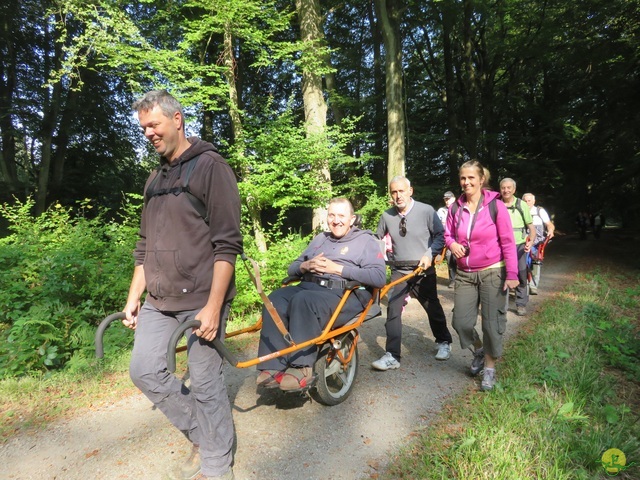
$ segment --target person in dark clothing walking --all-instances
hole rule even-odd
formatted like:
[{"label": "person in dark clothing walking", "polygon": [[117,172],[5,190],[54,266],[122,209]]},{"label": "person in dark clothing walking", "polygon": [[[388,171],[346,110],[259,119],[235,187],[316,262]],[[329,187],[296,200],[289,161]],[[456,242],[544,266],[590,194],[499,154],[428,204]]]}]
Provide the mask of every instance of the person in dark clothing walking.
[{"label": "person in dark clothing walking", "polygon": [[[210,342],[215,338],[223,339],[231,301],[235,294],[234,271],[236,258],[242,251],[242,235],[240,229],[240,201],[236,178],[230,167],[211,144],[194,137],[186,138],[183,111],[179,102],[166,91],[151,91],[133,105],[144,134],[160,156],[161,165],[147,180],[139,238],[134,253],[135,267],[124,312],[124,325],[136,330],[129,374],[134,383],[192,444],[191,454],[178,473],[181,479],[233,479],[232,463],[233,421],[222,370],[222,358]],[[169,338],[180,324],[193,319],[200,320],[201,326],[188,334],[189,387],[167,370],[166,350]],[[148,294],[141,306],[141,298],[145,290]]]}]

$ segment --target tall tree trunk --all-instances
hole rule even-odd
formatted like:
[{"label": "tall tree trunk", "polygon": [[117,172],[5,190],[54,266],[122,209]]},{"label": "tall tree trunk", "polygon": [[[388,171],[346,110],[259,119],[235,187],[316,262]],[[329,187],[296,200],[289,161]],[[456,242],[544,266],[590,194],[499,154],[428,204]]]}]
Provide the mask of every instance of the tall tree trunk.
[{"label": "tall tree trunk", "polygon": [[[244,134],[239,104],[239,97],[236,82],[236,68],[234,51],[233,46],[233,38],[230,25],[228,23],[225,28],[224,39],[224,51],[223,56],[226,69],[225,74],[229,90],[229,97],[230,103],[229,112],[231,120],[234,142],[239,156],[243,158],[243,138]],[[257,199],[248,191],[245,200],[247,207],[254,234],[254,237],[258,250],[263,253],[267,251],[266,241],[261,222],[261,208]],[[246,177],[252,174],[246,167],[242,174]],[[246,166],[246,161],[240,163]]]},{"label": "tall tree trunk", "polygon": [[465,119],[466,135],[465,147],[470,158],[477,159],[478,155],[478,148],[476,120],[477,116],[476,111],[476,98],[477,92],[475,68],[473,63],[474,43],[474,36],[472,22],[472,18],[474,11],[474,0],[464,0],[463,31],[463,60],[465,68],[465,79],[463,84],[464,114]]},{"label": "tall tree trunk", "polygon": [[[35,202],[35,214],[40,215],[45,211],[49,186],[49,182],[51,171],[53,137],[58,121],[62,92],[62,82],[57,82],[51,89],[50,97],[45,95],[45,102],[43,106],[43,118],[41,123],[40,136],[41,145],[40,154],[40,164],[38,172],[38,184]],[[44,56],[45,60],[44,65],[44,78],[48,79],[51,72],[60,68],[62,55],[62,45],[57,40],[57,38],[50,38],[52,25],[45,25],[46,31],[45,36],[46,40],[45,44],[54,48],[52,63],[47,60],[48,56]]]},{"label": "tall tree trunk", "polygon": [[447,162],[449,169],[449,180],[451,185],[456,185],[458,182],[458,163],[460,159],[459,144],[461,139],[460,128],[456,111],[456,105],[455,74],[454,70],[452,34],[453,27],[455,20],[455,6],[447,2],[443,6],[442,12],[443,52],[445,84],[445,98],[443,99],[446,111],[447,125],[448,134],[447,135],[448,155]]},{"label": "tall tree trunk", "polygon": [[9,192],[17,192],[19,185],[17,172],[16,157],[15,129],[12,110],[16,84],[16,67],[17,63],[16,52],[13,43],[15,36],[15,16],[5,15],[0,23],[0,38],[5,43],[5,47],[0,49],[0,131],[2,142],[2,150],[0,154],[0,172]]},{"label": "tall tree trunk", "polygon": [[[303,67],[302,88],[306,129],[309,136],[321,135],[325,130],[326,125],[327,107],[324,99],[322,85],[322,77],[307,67]],[[296,9],[300,24],[301,41],[312,43],[322,47],[324,42],[324,35],[322,29],[322,23],[319,0],[296,0]],[[315,168],[320,188],[331,188],[331,179],[328,160],[325,159],[316,164]],[[313,209],[312,226],[314,231],[322,230],[326,222],[326,206],[321,206]]]},{"label": "tall tree trunk", "polygon": [[[385,126],[384,109],[384,76],[382,56],[382,42],[379,26],[373,11],[374,6],[372,1],[367,3],[369,22],[371,26],[371,32],[373,47],[373,59],[374,93],[375,97],[374,112],[374,130],[375,134],[374,153],[382,157],[383,151],[383,137],[382,132]],[[387,170],[384,161],[374,163],[373,179],[382,182],[385,178],[385,174]]]},{"label": "tall tree trunk", "polygon": [[387,180],[391,180],[395,176],[405,174],[405,149],[406,127],[403,98],[402,46],[399,27],[400,8],[396,0],[374,0],[380,22],[385,49],[386,95],[387,114],[388,158]]},{"label": "tall tree trunk", "polygon": [[77,88],[77,81],[74,77],[72,80],[72,86],[67,92],[67,97],[56,137],[55,143],[56,147],[52,165],[52,173],[50,190],[56,195],[61,191],[64,177],[64,170],[70,136],[70,129],[72,124],[72,120],[77,114],[77,101],[79,94]]}]

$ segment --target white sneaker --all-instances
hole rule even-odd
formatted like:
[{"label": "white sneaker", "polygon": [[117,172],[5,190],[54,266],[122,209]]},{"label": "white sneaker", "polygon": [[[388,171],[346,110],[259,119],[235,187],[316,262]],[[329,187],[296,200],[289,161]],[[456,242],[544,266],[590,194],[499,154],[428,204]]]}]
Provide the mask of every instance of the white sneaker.
[{"label": "white sneaker", "polygon": [[445,341],[441,343],[436,344],[438,345],[438,351],[434,358],[437,360],[443,360],[441,361],[447,360],[450,358],[451,352],[450,344]]},{"label": "white sneaker", "polygon": [[391,353],[387,352],[380,359],[375,361],[371,364],[373,368],[377,370],[384,371],[391,369],[396,369],[400,367],[400,362],[395,359]]}]

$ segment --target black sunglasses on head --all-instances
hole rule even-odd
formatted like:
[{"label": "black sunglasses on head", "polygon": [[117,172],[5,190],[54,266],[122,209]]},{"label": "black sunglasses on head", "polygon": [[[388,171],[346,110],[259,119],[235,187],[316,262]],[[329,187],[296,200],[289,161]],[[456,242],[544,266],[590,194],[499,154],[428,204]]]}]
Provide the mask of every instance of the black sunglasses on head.
[{"label": "black sunglasses on head", "polygon": [[407,229],[406,226],[406,217],[402,217],[400,223],[399,228],[400,230],[400,234],[403,238],[406,234]]}]

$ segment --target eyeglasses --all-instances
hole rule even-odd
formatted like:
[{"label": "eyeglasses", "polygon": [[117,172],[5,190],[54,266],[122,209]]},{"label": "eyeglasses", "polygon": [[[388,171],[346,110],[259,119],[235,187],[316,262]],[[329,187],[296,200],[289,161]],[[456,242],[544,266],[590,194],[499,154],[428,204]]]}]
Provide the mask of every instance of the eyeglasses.
[{"label": "eyeglasses", "polygon": [[407,229],[406,226],[406,217],[402,217],[399,226],[400,232],[400,236],[405,237]]}]

